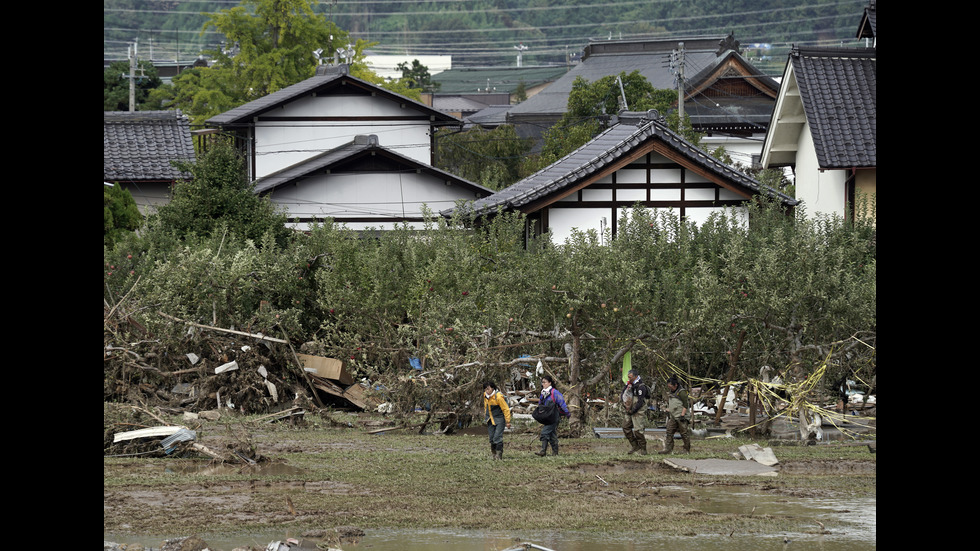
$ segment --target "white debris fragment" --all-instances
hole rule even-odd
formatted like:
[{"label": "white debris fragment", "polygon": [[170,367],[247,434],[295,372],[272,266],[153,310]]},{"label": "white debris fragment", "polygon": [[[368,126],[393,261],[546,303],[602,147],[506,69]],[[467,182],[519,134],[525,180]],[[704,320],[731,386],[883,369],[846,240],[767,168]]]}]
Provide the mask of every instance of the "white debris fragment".
[{"label": "white debris fragment", "polygon": [[236,361],[231,361],[215,368],[215,374],[219,374],[228,371],[238,370],[238,365]]}]

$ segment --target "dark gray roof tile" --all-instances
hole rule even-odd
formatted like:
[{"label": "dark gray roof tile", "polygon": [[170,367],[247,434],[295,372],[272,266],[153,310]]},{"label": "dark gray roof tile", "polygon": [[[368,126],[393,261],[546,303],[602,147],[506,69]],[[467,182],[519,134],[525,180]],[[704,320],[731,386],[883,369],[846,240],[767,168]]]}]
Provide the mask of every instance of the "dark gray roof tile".
[{"label": "dark gray roof tile", "polygon": [[112,182],[125,181],[172,181],[190,176],[172,167],[171,161],[194,161],[195,156],[188,118],[179,111],[104,112],[104,180]]},{"label": "dark gray roof tile", "polygon": [[813,139],[819,165],[822,169],[834,169],[858,167],[876,167],[876,49],[812,48],[795,48],[789,56],[800,91],[801,99]]},{"label": "dark gray roof tile", "polygon": [[481,215],[493,212],[499,209],[518,209],[538,199],[561,191],[576,184],[589,175],[601,170],[623,157],[628,155],[639,146],[650,140],[661,140],[676,152],[687,158],[692,164],[717,175],[726,180],[753,192],[770,194],[789,206],[798,203],[792,198],[764,187],[759,182],[721,162],[666,127],[658,120],[652,120],[643,113],[622,113],[620,122],[612,126],[578,149],[538,172],[488,197],[476,201],[466,208],[475,214]]},{"label": "dark gray roof tile", "polygon": [[413,105],[416,109],[434,117],[434,120],[459,122],[458,118],[438,111],[426,105],[387,90],[381,87],[354,77],[342,71],[340,72],[322,73],[255,100],[211,118],[206,121],[207,126],[224,127],[250,123],[252,118],[301,97],[331,89],[346,83],[362,89],[367,93],[374,93],[404,103]]}]

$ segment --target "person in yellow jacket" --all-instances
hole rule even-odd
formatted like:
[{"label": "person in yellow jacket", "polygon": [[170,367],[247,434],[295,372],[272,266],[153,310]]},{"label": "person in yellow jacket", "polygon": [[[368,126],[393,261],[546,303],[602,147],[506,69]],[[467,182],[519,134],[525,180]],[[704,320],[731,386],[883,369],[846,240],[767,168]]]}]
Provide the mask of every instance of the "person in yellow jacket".
[{"label": "person in yellow jacket", "polygon": [[504,428],[511,428],[511,414],[510,409],[503,394],[498,391],[495,383],[489,381],[485,383],[484,408],[491,452],[494,459],[502,459],[503,445],[503,436]]}]

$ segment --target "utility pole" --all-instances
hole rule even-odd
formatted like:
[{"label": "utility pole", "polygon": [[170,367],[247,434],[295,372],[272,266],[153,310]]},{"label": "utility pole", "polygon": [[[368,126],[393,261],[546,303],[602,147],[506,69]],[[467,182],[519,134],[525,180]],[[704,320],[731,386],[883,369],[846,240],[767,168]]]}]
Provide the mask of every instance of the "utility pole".
[{"label": "utility pole", "polygon": [[684,84],[684,43],[680,42],[678,45],[678,50],[675,50],[677,57],[677,79],[678,101],[679,128],[683,123],[685,115],[684,114],[684,99],[685,95]]},{"label": "utility pole", "polygon": [[620,99],[619,103],[620,111],[628,111],[628,106],[623,85],[621,78],[617,75],[616,79],[619,85],[621,93]]},{"label": "utility pole", "polygon": [[129,44],[129,62],[130,66],[129,83],[129,111],[132,112],[136,111],[135,104],[135,76],[137,63],[136,60],[135,44]]}]

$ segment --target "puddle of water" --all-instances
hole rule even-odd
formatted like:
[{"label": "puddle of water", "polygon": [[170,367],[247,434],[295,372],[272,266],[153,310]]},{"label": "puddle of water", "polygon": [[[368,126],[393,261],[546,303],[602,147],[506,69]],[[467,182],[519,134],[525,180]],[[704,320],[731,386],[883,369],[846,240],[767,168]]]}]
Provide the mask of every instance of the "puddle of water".
[{"label": "puddle of water", "polygon": [[[830,534],[791,533],[679,536],[636,534],[627,532],[601,533],[586,532],[578,533],[547,531],[518,535],[491,531],[443,530],[365,530],[365,535],[358,544],[346,544],[341,547],[346,551],[455,551],[460,549],[486,551],[499,551],[515,547],[526,541],[558,551],[619,551],[696,549],[702,551],[787,551],[817,547],[822,551],[847,551],[876,548],[876,501],[875,497],[856,499],[804,498],[747,492],[737,488],[717,487],[693,488],[672,486],[658,488],[681,496],[694,507],[708,514],[727,514],[731,513],[794,517],[814,520],[814,533],[818,530],[817,522],[841,521],[829,528]],[[301,538],[299,533],[288,531],[229,535],[200,535],[212,548],[227,550],[246,545],[263,548],[270,542],[283,540],[287,537]],[[165,538],[104,535],[105,540],[123,543],[140,543],[149,547],[159,547]],[[629,521],[628,511],[624,511],[624,523]]]},{"label": "puddle of water", "polygon": [[[638,551],[642,550],[667,551],[694,549],[701,551],[789,551],[795,549],[811,549],[814,545],[822,551],[850,551],[876,548],[875,540],[838,533],[821,535],[791,533],[759,535],[708,535],[686,536],[640,535],[625,533],[550,533],[526,534],[522,537],[509,534],[473,531],[437,530],[366,530],[365,535],[358,544],[343,544],[342,549],[349,551],[454,551],[462,550],[499,551],[516,547],[525,541],[557,551]],[[229,550],[239,546],[265,547],[269,542],[284,540],[286,536],[279,532],[232,536],[200,536],[214,549]],[[114,539],[107,533],[104,540],[143,544],[149,548],[159,547],[165,538],[128,538]]]}]

